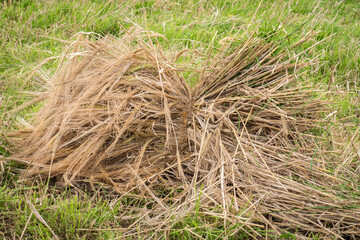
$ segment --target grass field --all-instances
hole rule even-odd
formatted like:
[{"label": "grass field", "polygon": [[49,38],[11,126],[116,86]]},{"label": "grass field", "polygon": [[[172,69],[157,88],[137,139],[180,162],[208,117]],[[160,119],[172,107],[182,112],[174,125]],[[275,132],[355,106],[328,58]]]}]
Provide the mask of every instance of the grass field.
[{"label": "grass field", "polygon": [[[46,179],[30,183],[19,182],[18,169],[24,167],[17,163],[1,161],[3,157],[12,155],[4,138],[8,130],[18,123],[26,125],[26,121],[40,106],[35,105],[25,109],[16,115],[9,114],[12,109],[30,99],[29,92],[43,90],[44,80],[51,75],[59,62],[58,57],[48,61],[44,59],[59,56],[66,48],[69,41],[75,40],[78,32],[92,32],[102,35],[111,34],[117,36],[130,27],[139,26],[163,35],[167,38],[161,43],[170,51],[178,51],[184,47],[206,52],[209,45],[218,47],[222,39],[236,35],[239,41],[246,40],[253,32],[256,37],[279,42],[285,49],[308,35],[308,41],[298,47],[293,51],[300,53],[318,42],[323,41],[302,55],[301,60],[312,62],[303,81],[308,81],[317,89],[328,92],[327,97],[334,102],[330,107],[333,113],[324,127],[323,137],[328,137],[327,130],[334,126],[341,130],[339,138],[343,139],[345,145],[351,141],[355,152],[359,141],[358,128],[360,116],[360,2],[355,0],[332,1],[304,0],[284,0],[242,1],[226,0],[198,1],[194,0],[184,1],[107,1],[25,1],[0,1],[0,168],[0,239],[114,239],[121,238],[125,228],[133,223],[122,214],[135,205],[145,205],[146,199],[126,198],[116,201],[120,197],[116,192],[101,185],[84,184],[83,188],[50,186]],[[223,218],[200,213],[199,208],[188,214],[188,216],[168,229],[164,237],[175,239],[221,239],[227,237],[231,239],[250,239],[254,236],[266,239],[295,239],[293,233],[287,233],[279,237],[269,232],[260,230],[256,233],[251,232],[239,224],[229,224],[225,230]],[[147,238],[156,232],[156,227],[146,230],[142,229],[129,238]],[[352,191],[357,200],[355,207],[359,208],[360,185]],[[354,155],[354,164],[360,165],[360,156],[358,151],[358,156]],[[308,239],[324,239],[321,235],[310,235]],[[41,63],[43,68],[39,71],[32,70]],[[186,64],[187,59],[183,58],[182,63]],[[328,139],[330,147],[332,139]]]}]

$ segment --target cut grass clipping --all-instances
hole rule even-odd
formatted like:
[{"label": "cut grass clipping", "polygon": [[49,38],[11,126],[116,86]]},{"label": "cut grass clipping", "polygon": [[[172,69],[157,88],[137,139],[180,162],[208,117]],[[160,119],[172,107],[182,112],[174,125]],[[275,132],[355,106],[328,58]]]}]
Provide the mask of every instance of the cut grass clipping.
[{"label": "cut grass clipping", "polygon": [[224,235],[232,236],[243,230],[255,238],[260,228],[278,236],[289,231],[301,239],[317,234],[339,238],[360,236],[360,210],[353,205],[359,200],[346,193],[346,188],[335,190],[352,182],[344,177],[341,171],[334,171],[334,158],[329,159],[326,149],[319,149],[320,138],[313,135],[324,111],[325,102],[315,98],[312,90],[307,87],[302,87],[296,82],[298,70],[307,64],[297,63],[298,55],[290,57],[286,50],[278,50],[278,45],[253,37],[242,43],[224,43],[215,55],[210,52],[203,60],[204,66],[189,76],[198,79],[196,86],[190,86],[184,76],[188,76],[174,63],[185,51],[175,54],[164,53],[155,33],[138,31],[126,34],[120,39],[109,36],[92,40],[87,37],[79,37],[68,49],[56,72],[49,80],[48,89],[37,99],[42,101],[43,105],[26,129],[22,128],[8,136],[17,152],[8,159],[28,164],[29,168],[23,171],[25,177],[47,176],[68,184],[74,184],[78,181],[104,182],[123,195],[139,196],[151,199],[152,205],[138,210],[124,237],[149,228],[156,234],[163,234],[170,228],[195,211],[205,215],[224,218]]}]

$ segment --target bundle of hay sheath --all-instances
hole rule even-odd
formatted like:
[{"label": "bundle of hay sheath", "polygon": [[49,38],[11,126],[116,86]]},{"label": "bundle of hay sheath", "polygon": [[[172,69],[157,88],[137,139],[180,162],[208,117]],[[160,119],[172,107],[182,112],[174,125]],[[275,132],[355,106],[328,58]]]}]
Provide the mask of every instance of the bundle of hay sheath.
[{"label": "bundle of hay sheath", "polygon": [[[159,47],[159,43],[153,45],[151,36],[146,34],[145,40],[133,34],[126,34],[121,40],[110,36],[91,41],[81,37],[71,45],[72,53],[67,52],[57,71],[49,81],[48,91],[43,93],[43,105],[32,122],[33,129],[20,131],[21,137],[13,141],[19,151],[10,158],[27,163],[30,167],[24,173],[26,177],[42,175],[54,177],[70,183],[83,179],[111,184],[119,193],[131,193],[146,196],[154,202],[154,206],[135,222],[145,225],[156,225],[158,232],[170,226],[193,211],[195,205],[200,205],[202,213],[224,218],[229,225],[242,221],[244,229],[255,237],[259,228],[267,229],[277,236],[288,230],[301,238],[307,238],[309,233],[319,233],[334,237],[359,236],[360,226],[359,209],[345,208],[351,200],[338,197],[331,187],[344,181],[333,176],[327,169],[326,155],[316,150],[316,136],[312,135],[310,130],[315,128],[324,109],[324,102],[315,100],[311,89],[299,87],[296,81],[296,70],[304,66],[289,58],[288,53],[278,50],[277,45],[252,37],[237,47],[224,45],[216,56],[205,57],[203,67],[198,69],[196,86],[190,86],[181,71],[171,59],[176,58],[176,54],[165,54]],[[162,188],[171,192],[171,196],[158,192]],[[136,230],[139,225],[131,225],[129,232]]]}]

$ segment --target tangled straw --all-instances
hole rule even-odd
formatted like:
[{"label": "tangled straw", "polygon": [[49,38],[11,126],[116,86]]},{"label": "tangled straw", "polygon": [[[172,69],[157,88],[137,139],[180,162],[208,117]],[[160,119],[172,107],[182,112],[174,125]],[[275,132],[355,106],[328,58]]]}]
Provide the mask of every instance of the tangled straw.
[{"label": "tangled straw", "polygon": [[[132,32],[119,39],[109,36],[92,41],[81,37],[72,44],[73,53],[67,54],[50,81],[49,91],[43,93],[43,104],[34,121],[32,129],[19,131],[12,138],[19,151],[10,159],[29,164],[30,168],[24,174],[28,177],[43,174],[71,183],[80,179],[105,182],[121,193],[135,192],[153,199],[155,206],[146,212],[147,222],[142,216],[129,227],[128,235],[135,231],[136,227],[154,225],[160,233],[174,224],[192,210],[199,200],[203,214],[220,216],[228,224],[242,223],[243,230],[255,237],[260,236],[255,229],[271,229],[276,236],[290,230],[300,238],[307,238],[310,233],[319,233],[331,237],[360,236],[360,209],[345,208],[352,202],[350,198],[340,199],[332,188],[347,181],[336,177],[328,170],[331,166],[327,160],[325,150],[315,148],[318,138],[310,132],[317,127],[325,102],[314,98],[311,88],[299,87],[294,73],[306,64],[296,64],[275,44],[252,37],[237,47],[227,46],[214,57],[207,58],[204,70],[199,71],[197,85],[193,87],[189,85],[173,62],[151,40],[148,32],[144,38]],[[171,197],[158,191],[162,187],[171,190]],[[230,235],[241,229],[236,229]]]}]

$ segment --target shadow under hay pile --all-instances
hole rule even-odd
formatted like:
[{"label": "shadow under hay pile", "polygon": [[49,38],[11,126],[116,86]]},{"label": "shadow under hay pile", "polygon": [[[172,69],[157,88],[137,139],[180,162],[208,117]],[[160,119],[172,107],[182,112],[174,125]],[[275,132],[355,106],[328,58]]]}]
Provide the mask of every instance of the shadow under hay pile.
[{"label": "shadow under hay pile", "polygon": [[[156,225],[159,232],[175,224],[174,218],[186,217],[199,201],[204,214],[222,216],[230,225],[242,221],[244,229],[255,237],[257,233],[254,228],[270,229],[276,236],[289,230],[301,238],[312,232],[335,237],[360,236],[360,210],[346,208],[352,199],[339,198],[331,187],[346,181],[335,177],[329,170],[325,152],[315,149],[317,137],[312,135],[310,130],[316,128],[325,102],[313,98],[311,89],[299,87],[294,74],[304,64],[297,64],[273,44],[252,37],[232,50],[226,46],[216,57],[207,59],[206,71],[200,70],[198,85],[191,87],[182,76],[181,72],[158,47],[134,34],[128,34],[119,40],[109,36],[94,41],[79,39],[72,44],[73,53],[68,53],[50,81],[48,91],[43,94],[44,101],[32,124],[32,129],[19,131],[13,141],[19,151],[10,158],[31,166],[23,173],[27,177],[41,175],[55,177],[69,183],[84,179],[103,182],[111,185],[120,193],[136,192],[151,198],[157,204],[136,222],[145,226]],[[157,193],[160,187],[173,190],[171,198]],[[135,226],[128,231],[138,231]]]}]

